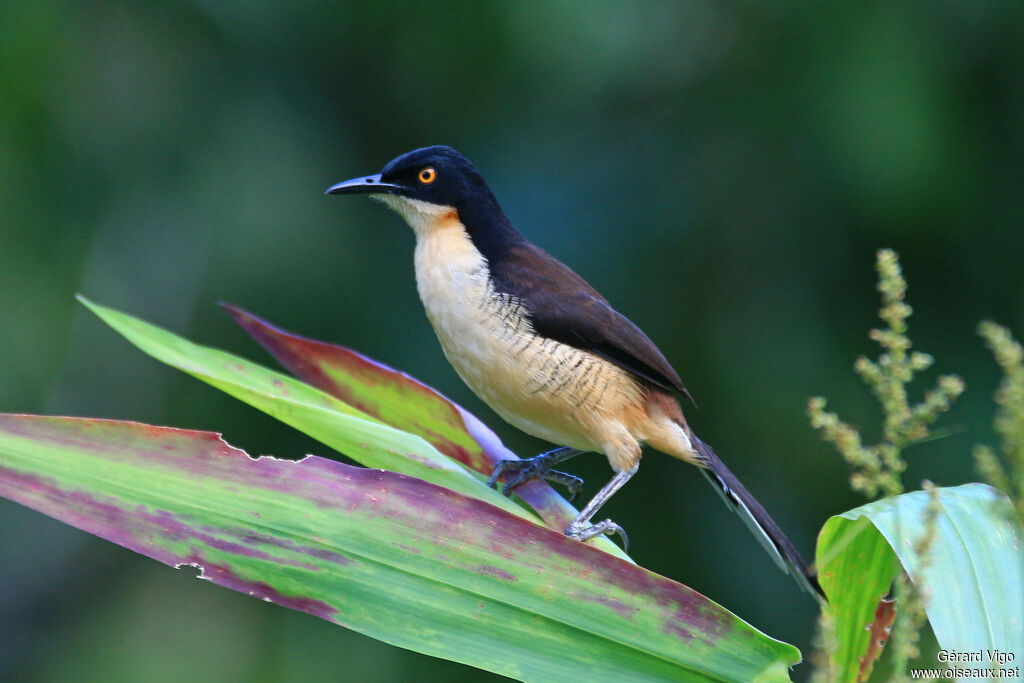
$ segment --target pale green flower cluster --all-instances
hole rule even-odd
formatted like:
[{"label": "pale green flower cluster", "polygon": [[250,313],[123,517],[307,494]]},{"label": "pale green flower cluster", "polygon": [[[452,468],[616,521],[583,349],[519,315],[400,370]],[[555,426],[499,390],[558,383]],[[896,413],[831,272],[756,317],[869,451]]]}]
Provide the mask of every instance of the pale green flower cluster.
[{"label": "pale green flower cluster", "polygon": [[1019,514],[1024,519],[1024,350],[1008,329],[990,321],[979,324],[979,333],[987,342],[1003,372],[1003,379],[994,397],[998,407],[993,427],[1001,439],[1001,459],[991,447],[979,445],[975,448],[974,453],[978,470],[987,482],[1006,493],[1014,501]]},{"label": "pale green flower cluster", "polygon": [[865,447],[856,428],[840,420],[837,414],[825,411],[826,401],[823,397],[815,397],[809,400],[808,411],[813,427],[822,431],[824,438],[833,443],[853,469],[850,482],[853,489],[873,498],[883,495],[896,495],[905,491],[900,476],[907,466],[901,455],[904,448],[929,437],[929,427],[965,389],[963,381],[953,374],[940,377],[935,388],[926,393],[922,402],[910,406],[906,388],[916,374],[930,367],[934,361],[930,355],[911,350],[911,342],[907,334],[907,321],[913,310],[904,300],[907,288],[896,253],[884,248],[877,254],[878,288],[883,297],[879,316],[888,326],[884,329],[873,329],[869,336],[883,347],[883,351],[876,362],[862,356],[856,361],[855,370],[879,400],[884,414],[884,427],[881,442]]}]

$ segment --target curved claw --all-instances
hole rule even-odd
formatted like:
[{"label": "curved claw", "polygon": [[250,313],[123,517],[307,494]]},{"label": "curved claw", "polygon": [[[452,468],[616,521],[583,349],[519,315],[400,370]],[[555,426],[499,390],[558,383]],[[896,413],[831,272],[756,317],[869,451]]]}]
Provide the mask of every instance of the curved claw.
[{"label": "curved claw", "polygon": [[515,488],[531,478],[536,478],[541,476],[540,472],[536,471],[536,463],[531,459],[524,459],[520,460],[500,460],[486,483],[489,487],[496,489],[498,478],[504,473],[512,473],[506,477],[502,493],[509,497]]},{"label": "curved claw", "polygon": [[595,523],[587,527],[580,528],[575,526],[575,523],[568,528],[565,533],[569,537],[582,542],[603,534],[606,535],[617,534],[622,538],[624,549],[628,553],[629,545],[629,541],[628,536],[621,526],[609,519]]},{"label": "curved claw", "polygon": [[532,471],[529,467],[520,469],[511,477],[507,477],[503,489],[504,496],[510,496],[514,489],[533,478],[538,478],[543,475]]},{"label": "curved claw", "polygon": [[500,460],[497,464],[487,482],[487,485],[493,489],[497,489],[497,481],[500,476],[508,464],[517,461],[509,460]]},{"label": "curved claw", "polygon": [[555,470],[551,470],[542,476],[544,479],[562,484],[567,488],[570,494],[568,501],[572,502],[583,487],[583,482],[582,478],[563,472]]}]

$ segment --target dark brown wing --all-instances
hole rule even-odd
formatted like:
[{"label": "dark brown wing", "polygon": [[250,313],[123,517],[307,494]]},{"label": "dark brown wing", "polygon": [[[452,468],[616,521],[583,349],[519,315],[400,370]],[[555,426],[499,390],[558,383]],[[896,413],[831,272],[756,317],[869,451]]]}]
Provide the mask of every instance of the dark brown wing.
[{"label": "dark brown wing", "polygon": [[525,241],[510,247],[507,257],[491,263],[491,276],[497,290],[520,298],[529,312],[536,332],[566,344],[595,353],[638,376],[668,391],[680,391],[693,401],[678,375],[658,348],[636,325],[613,309],[603,297],[575,272],[536,246]]}]

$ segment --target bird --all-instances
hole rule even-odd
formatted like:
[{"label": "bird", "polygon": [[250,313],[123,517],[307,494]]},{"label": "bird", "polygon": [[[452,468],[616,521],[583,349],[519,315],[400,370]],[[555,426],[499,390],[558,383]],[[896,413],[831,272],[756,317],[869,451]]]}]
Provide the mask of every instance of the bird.
[{"label": "bird", "polygon": [[331,185],[326,195],[366,194],[398,213],[415,233],[414,265],[418,292],[446,358],[467,386],[507,423],[558,447],[529,459],[499,461],[488,482],[493,488],[504,474],[504,495],[529,479],[541,478],[564,484],[574,496],[582,487],[582,479],[552,467],[582,452],[605,454],[614,474],[565,529],[565,535],[582,542],[600,535],[619,534],[628,549],[627,533],[611,519],[592,521],[600,509],[638,470],[643,445],[697,466],[755,535],[783,571],[792,575],[803,589],[821,601],[824,595],[813,571],[775,521],[706,443],[698,439],[685,419],[677,395],[693,400],[667,358],[641,329],[620,313],[577,273],[518,233],[478,169],[464,156],[450,146],[428,146],[405,153],[388,162],[378,174],[358,177]]}]

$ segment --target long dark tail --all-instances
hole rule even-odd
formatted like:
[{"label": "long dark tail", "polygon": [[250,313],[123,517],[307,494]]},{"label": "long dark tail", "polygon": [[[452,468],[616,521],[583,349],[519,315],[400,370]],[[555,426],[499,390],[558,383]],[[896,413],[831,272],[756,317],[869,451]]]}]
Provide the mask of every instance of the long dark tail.
[{"label": "long dark tail", "polygon": [[714,486],[730,508],[734,510],[776,562],[782,571],[793,576],[801,588],[821,602],[826,599],[815,575],[793,544],[760,504],[710,448],[690,432],[692,442],[706,465],[702,472]]}]

